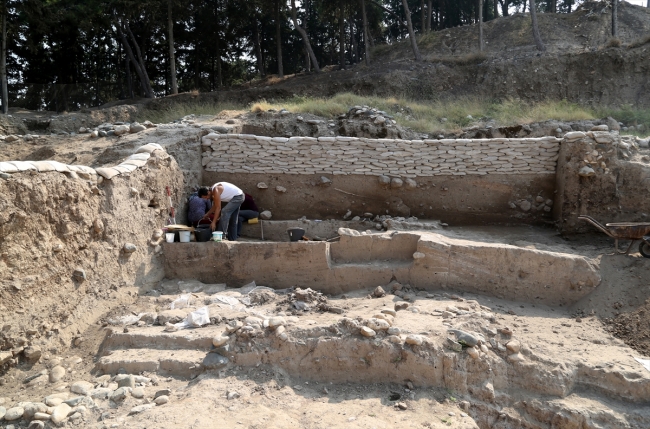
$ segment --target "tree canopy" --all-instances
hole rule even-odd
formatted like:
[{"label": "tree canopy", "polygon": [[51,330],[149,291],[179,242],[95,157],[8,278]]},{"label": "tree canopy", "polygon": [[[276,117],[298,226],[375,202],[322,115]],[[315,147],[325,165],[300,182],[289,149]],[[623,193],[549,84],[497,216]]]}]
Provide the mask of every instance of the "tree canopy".
[{"label": "tree canopy", "polygon": [[[7,77],[9,85],[9,105],[37,110],[42,109],[61,111],[101,105],[115,99],[161,96],[172,93],[170,43],[174,53],[179,92],[214,91],[225,86],[240,84],[260,76],[278,73],[280,62],[285,75],[331,65],[344,66],[364,61],[365,47],[404,40],[409,37],[405,10],[408,5],[414,34],[474,23],[479,17],[478,0],[302,0],[296,3],[296,22],[292,18],[291,0],[3,0],[6,5],[7,23]],[[515,10],[526,11],[527,0],[484,0],[482,17],[487,21]],[[538,11],[567,12],[575,9],[578,0],[539,0]],[[307,33],[307,41],[297,31],[296,24]],[[307,42],[314,55],[310,62]],[[168,32],[170,16],[174,33]]]}]

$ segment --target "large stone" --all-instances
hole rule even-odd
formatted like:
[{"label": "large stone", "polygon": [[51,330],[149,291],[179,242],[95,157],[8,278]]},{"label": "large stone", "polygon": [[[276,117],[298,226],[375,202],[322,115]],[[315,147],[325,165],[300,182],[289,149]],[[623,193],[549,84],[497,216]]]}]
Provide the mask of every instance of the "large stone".
[{"label": "large stone", "polygon": [[214,337],[212,342],[215,347],[220,347],[224,345],[229,341],[229,337],[227,336],[219,335],[215,337]]},{"label": "large stone", "polygon": [[71,391],[80,395],[88,396],[92,390],[93,390],[94,386],[92,383],[85,381],[78,381],[74,383],[73,383],[71,387]]},{"label": "large stone", "polygon": [[422,345],[424,341],[424,336],[412,334],[407,336],[405,340],[406,344],[415,345]]},{"label": "large stone", "polygon": [[133,253],[137,251],[137,247],[135,244],[131,243],[125,243],[123,247],[123,249],[124,253],[129,254]]},{"label": "large stone", "polygon": [[56,424],[60,424],[67,418],[70,413],[72,409],[67,403],[63,403],[55,407],[51,415],[51,421]]},{"label": "large stone", "polygon": [[265,220],[270,220],[272,217],[272,212],[267,210],[260,213],[260,219]]},{"label": "large stone", "polygon": [[399,178],[395,178],[391,179],[390,187],[394,189],[401,188],[404,184],[404,182]]},{"label": "large stone", "polygon": [[140,405],[132,408],[129,413],[129,415],[134,415],[139,414],[155,407],[157,405],[155,404],[143,404],[145,405]]},{"label": "large stone", "polygon": [[42,353],[40,347],[36,346],[28,346],[23,352],[23,354],[26,360],[31,363],[34,363],[39,361],[41,357]]},{"label": "large stone", "polygon": [[133,123],[132,125],[131,123],[130,130],[129,128],[130,133],[136,133],[147,130],[145,126],[138,123]]},{"label": "large stone", "polygon": [[270,318],[268,324],[269,324],[269,328],[274,329],[275,329],[286,324],[286,322],[284,318],[280,316],[276,316],[278,317],[274,317]]},{"label": "large stone", "polygon": [[372,337],[376,336],[376,332],[372,329],[368,327],[364,326],[360,328],[360,334],[365,337]]},{"label": "large stone", "polygon": [[477,337],[471,334],[461,330],[452,329],[448,331],[455,334],[458,342],[463,345],[471,347],[478,345],[479,341]]},{"label": "large stone", "polygon": [[125,125],[119,125],[114,128],[114,135],[119,136],[126,134],[130,132],[130,127]]},{"label": "large stone", "polygon": [[144,398],[145,394],[145,391],[143,387],[138,387],[134,389],[133,389],[131,393],[132,396],[137,399],[141,399]]},{"label": "large stone", "polygon": [[204,359],[202,363],[203,367],[208,370],[215,370],[223,368],[228,365],[229,359],[219,354],[215,353],[208,353]]},{"label": "large stone", "polygon": [[368,327],[374,331],[387,331],[391,326],[389,322],[383,319],[372,318],[368,320],[367,327]]},{"label": "large stone", "polygon": [[64,378],[66,374],[66,369],[61,366],[56,366],[50,370],[50,381],[51,383],[55,383],[60,381]]},{"label": "large stone", "polygon": [[[43,429],[45,428],[45,424],[43,421],[39,420],[34,420],[30,422],[30,423],[27,427],[27,429]],[[48,413],[47,415],[46,413],[45,415],[49,417]],[[41,414],[43,413],[38,413]]]},{"label": "large stone", "polygon": [[391,182],[391,181],[390,177],[382,175],[381,175],[379,176],[378,177],[378,181],[381,186],[390,186]]},{"label": "large stone", "polygon": [[14,421],[19,419],[23,417],[24,412],[24,408],[20,407],[14,407],[7,410],[3,418],[7,421]]},{"label": "large stone", "polygon": [[374,291],[373,294],[374,297],[379,298],[383,297],[387,294],[381,286],[377,286]]},{"label": "large stone", "polygon": [[87,279],[86,275],[85,270],[81,269],[82,268],[78,268],[73,271],[73,278],[79,282],[83,282]]},{"label": "large stone", "polygon": [[163,405],[168,403],[169,401],[169,397],[165,395],[163,395],[158,397],[154,400],[154,401],[156,405]]},{"label": "large stone", "polygon": [[594,169],[588,166],[585,166],[580,169],[579,174],[582,177],[591,177],[595,175],[596,174]]},{"label": "large stone", "polygon": [[1,421],[4,417],[7,411],[5,407],[0,406],[0,419]]},{"label": "large stone", "polygon": [[116,403],[124,401],[128,394],[128,390],[126,388],[122,387],[117,389],[110,394],[109,397],[110,400]]},{"label": "large stone", "polygon": [[506,344],[506,348],[512,353],[518,353],[521,349],[521,343],[517,340],[512,340],[507,343]]},{"label": "large stone", "polygon": [[125,375],[120,375],[116,376],[115,380],[120,388],[122,387],[135,388],[135,378],[133,375],[127,374],[123,374]]}]

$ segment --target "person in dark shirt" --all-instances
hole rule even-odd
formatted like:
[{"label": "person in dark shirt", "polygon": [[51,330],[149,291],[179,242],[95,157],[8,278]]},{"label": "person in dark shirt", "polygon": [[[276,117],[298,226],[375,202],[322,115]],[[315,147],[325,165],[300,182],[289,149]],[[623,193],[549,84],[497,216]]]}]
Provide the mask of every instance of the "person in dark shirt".
[{"label": "person in dark shirt", "polygon": [[196,227],[209,211],[212,207],[212,203],[209,198],[209,188],[205,187],[200,187],[197,193],[192,195],[189,200],[188,207],[188,221],[191,226]]},{"label": "person in dark shirt", "polygon": [[250,219],[258,218],[259,214],[259,210],[252,196],[245,193],[245,198],[240,208],[239,215],[238,229],[237,234],[239,238],[240,234],[241,236],[242,224]]}]

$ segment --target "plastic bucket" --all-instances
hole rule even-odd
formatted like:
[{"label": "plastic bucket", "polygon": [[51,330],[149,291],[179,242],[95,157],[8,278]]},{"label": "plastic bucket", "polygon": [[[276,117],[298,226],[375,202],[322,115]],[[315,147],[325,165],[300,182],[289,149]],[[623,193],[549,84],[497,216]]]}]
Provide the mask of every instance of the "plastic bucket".
[{"label": "plastic bucket", "polygon": [[175,233],[171,232],[172,233],[166,233],[165,235],[167,244],[168,243],[173,243],[175,239]]},{"label": "plastic bucket", "polygon": [[190,231],[179,231],[180,242],[185,243],[189,243],[190,241]]},{"label": "plastic bucket", "polygon": [[223,241],[223,232],[219,231],[216,231],[212,233],[212,241],[216,241],[219,242]]},{"label": "plastic bucket", "polygon": [[296,242],[300,241],[305,234],[305,230],[301,228],[291,228],[287,230],[291,242]]},{"label": "plastic bucket", "polygon": [[211,234],[212,232],[209,224],[207,225],[200,225],[195,229],[195,233],[196,241],[199,242],[206,242],[210,240]]}]

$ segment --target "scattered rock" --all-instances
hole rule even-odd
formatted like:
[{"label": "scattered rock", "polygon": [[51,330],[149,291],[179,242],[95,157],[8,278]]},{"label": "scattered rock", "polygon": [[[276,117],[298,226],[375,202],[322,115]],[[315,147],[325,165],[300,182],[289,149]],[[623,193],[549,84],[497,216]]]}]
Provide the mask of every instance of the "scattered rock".
[{"label": "scattered rock", "polygon": [[128,391],[125,387],[121,387],[112,392],[109,396],[109,400],[116,403],[121,402],[127,397]]},{"label": "scattered rock", "polygon": [[395,303],[394,306],[395,311],[398,311],[407,309],[409,307],[409,303],[407,302],[400,301]]},{"label": "scattered rock", "polygon": [[391,327],[389,323],[385,320],[382,319],[370,318],[367,323],[367,327],[376,332],[377,331],[386,331]]},{"label": "scattered rock", "polygon": [[368,327],[364,326],[360,328],[360,332],[362,336],[367,337],[372,337],[376,336],[376,332],[372,329]]},{"label": "scattered rock", "polygon": [[130,125],[130,127],[129,132],[133,134],[134,133],[136,133],[147,130],[145,126],[138,123],[134,123]]},{"label": "scattered rock", "polygon": [[143,387],[138,387],[134,389],[133,389],[131,393],[132,397],[137,398],[135,399],[140,399],[144,398],[145,394],[145,391]]},{"label": "scattered rock", "polygon": [[592,131],[602,131],[606,132],[610,130],[609,129],[608,125],[596,125],[589,130]]},{"label": "scattered rock", "polygon": [[19,419],[23,416],[24,412],[24,408],[20,407],[12,407],[14,408],[9,408],[6,412],[3,418],[7,421],[14,421]]},{"label": "scattered rock", "polygon": [[397,409],[401,410],[403,411],[408,409],[408,407],[406,403],[402,402],[397,402],[394,407]]},{"label": "scattered rock", "polygon": [[590,177],[595,175],[596,174],[594,169],[588,166],[583,166],[579,171],[579,175],[582,177]]},{"label": "scattered rock", "polygon": [[169,389],[161,389],[163,390],[158,390],[154,395],[154,399],[155,399],[161,396],[170,396],[172,393],[173,392]]},{"label": "scattered rock", "polygon": [[73,275],[74,279],[78,281],[79,282],[83,282],[87,279],[86,275],[85,270],[81,269],[82,268],[78,268],[74,270]]},{"label": "scattered rock", "polygon": [[[35,419],[37,420],[32,420],[27,427],[27,429],[44,429],[45,427],[45,423],[39,419]],[[48,417],[48,419],[42,419],[45,420],[49,420],[50,416],[48,414],[40,413]]]},{"label": "scattered rock", "polygon": [[413,258],[417,260],[418,259],[422,259],[426,257],[426,255],[424,253],[420,252],[416,252],[413,254]]},{"label": "scattered rock", "polygon": [[467,354],[471,356],[472,358],[477,359],[479,358],[479,354],[478,350],[474,347],[468,347],[466,350]]},{"label": "scattered rock", "polygon": [[288,192],[287,191],[286,187],[278,186],[275,188],[277,192],[284,193]]},{"label": "scattered rock", "polygon": [[280,326],[282,326],[286,324],[284,317],[278,316],[270,318],[268,324],[270,329],[275,329]]},{"label": "scattered rock", "polygon": [[406,344],[415,345],[420,346],[418,345],[422,345],[424,341],[424,336],[412,334],[407,336],[405,340]]},{"label": "scattered rock", "polygon": [[377,298],[380,298],[386,296],[386,292],[384,290],[381,286],[377,286],[373,293],[373,296]]},{"label": "scattered rock", "polygon": [[456,334],[457,342],[461,344],[470,347],[477,346],[479,341],[477,337],[471,334],[461,330],[452,329],[448,331]]},{"label": "scattered rock", "polygon": [[130,127],[125,125],[119,125],[115,127],[113,131],[113,134],[117,136],[121,136],[126,134],[130,132]]},{"label": "scattered rock", "polygon": [[73,383],[71,387],[71,391],[80,395],[88,396],[90,392],[94,389],[94,385],[93,384],[86,381],[78,381],[74,383]]},{"label": "scattered rock", "polygon": [[267,210],[260,213],[260,219],[265,220],[270,220],[272,217],[272,212]]},{"label": "scattered rock", "polygon": [[129,415],[134,415],[139,414],[155,407],[157,405],[155,404],[144,404],[132,408],[129,412]]},{"label": "scattered rock", "polygon": [[257,188],[260,189],[268,189],[268,185],[266,183],[262,182],[261,182],[257,184]]},{"label": "scattered rock", "polygon": [[125,243],[123,247],[124,254],[125,253],[130,254],[135,252],[137,251],[137,247],[135,244],[129,243]]},{"label": "scattered rock", "polygon": [[55,383],[61,381],[64,377],[66,374],[66,369],[61,366],[57,365],[51,369],[49,377],[51,383]]},{"label": "scattered rock", "polygon": [[229,361],[228,358],[217,353],[209,353],[202,362],[203,368],[210,370],[214,370],[223,368],[228,365]]},{"label": "scattered rock", "polygon": [[321,176],[319,180],[319,185],[325,186],[327,185],[331,185],[332,182],[333,181],[328,178],[324,176]]},{"label": "scattered rock", "polygon": [[447,338],[446,347],[447,347],[452,350],[457,352],[461,352],[462,350],[462,345],[455,340],[451,338]]},{"label": "scattered rock", "polygon": [[519,352],[521,349],[521,343],[517,340],[512,340],[507,343],[506,342],[506,347],[510,352],[515,353],[519,353]]},{"label": "scattered rock", "polygon": [[391,178],[387,176],[381,175],[379,176],[378,177],[378,181],[380,185],[385,186],[389,186],[391,183]]},{"label": "scattered rock", "polygon": [[529,201],[525,200],[519,203],[519,206],[522,211],[527,212],[531,210],[532,206],[532,205]]},{"label": "scattered rock", "polygon": [[392,178],[390,184],[391,188],[395,189],[400,188],[402,187],[404,183],[401,179],[397,178]]},{"label": "scattered rock", "polygon": [[240,395],[238,392],[234,391],[228,391],[226,396],[228,400],[232,400],[236,399],[240,397]]},{"label": "scattered rock", "polygon": [[521,353],[515,353],[508,356],[507,360],[514,363],[523,362],[525,359]]},{"label": "scattered rock", "polygon": [[216,347],[220,347],[224,345],[229,341],[229,337],[227,336],[221,336],[221,335],[213,338],[213,345]]},{"label": "scattered rock", "polygon": [[63,403],[55,407],[51,415],[51,421],[58,425],[66,419],[70,413],[72,409],[68,404]]},{"label": "scattered rock", "polygon": [[154,403],[157,405],[163,405],[168,403],[169,401],[169,397],[165,395],[158,396],[160,397],[155,398]]},{"label": "scattered rock", "polygon": [[418,185],[416,181],[410,178],[407,178],[405,181],[406,188],[409,189],[416,189]]},{"label": "scattered rock", "polygon": [[119,375],[115,377],[115,381],[118,385],[119,388],[125,387],[128,388],[135,388],[135,378],[133,375],[127,374],[125,375]]},{"label": "scattered rock", "polygon": [[42,352],[39,346],[29,346],[24,349],[23,354],[26,360],[31,363],[34,363],[39,361],[42,355]]},{"label": "scattered rock", "polygon": [[10,135],[5,138],[5,142],[10,143],[10,142],[14,142],[19,140],[19,137],[18,137],[14,135]]}]

